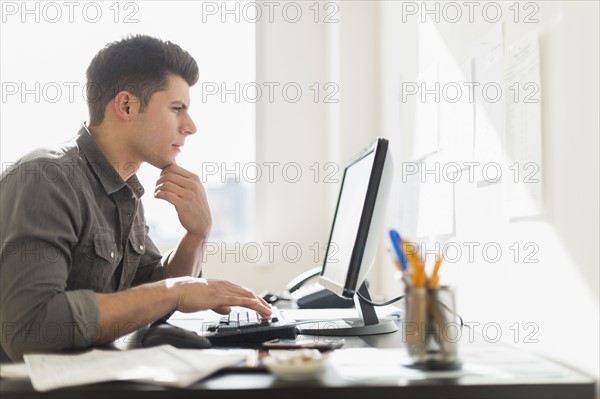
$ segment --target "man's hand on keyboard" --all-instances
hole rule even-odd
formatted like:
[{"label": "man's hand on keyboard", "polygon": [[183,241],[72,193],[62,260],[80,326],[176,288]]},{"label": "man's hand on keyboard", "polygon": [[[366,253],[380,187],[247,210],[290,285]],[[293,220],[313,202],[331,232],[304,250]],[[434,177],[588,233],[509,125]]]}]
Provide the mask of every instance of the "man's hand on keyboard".
[{"label": "man's hand on keyboard", "polygon": [[184,312],[193,312],[202,310],[211,309],[220,314],[228,314],[231,310],[231,306],[239,306],[254,310],[260,314],[263,318],[270,319],[272,313],[271,306],[263,299],[247,288],[242,287],[225,280],[209,280],[201,278],[195,278],[183,277],[173,279],[175,288],[179,295],[177,305],[177,310]]}]

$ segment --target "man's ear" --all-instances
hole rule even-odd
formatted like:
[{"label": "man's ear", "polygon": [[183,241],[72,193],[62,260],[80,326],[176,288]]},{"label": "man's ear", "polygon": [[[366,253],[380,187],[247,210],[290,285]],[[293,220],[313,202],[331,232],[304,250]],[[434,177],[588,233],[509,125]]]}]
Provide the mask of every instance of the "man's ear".
[{"label": "man's ear", "polygon": [[126,120],[128,121],[132,119],[134,112],[139,104],[136,97],[127,91],[120,91],[115,97],[113,103],[113,108],[116,115],[119,119]]}]

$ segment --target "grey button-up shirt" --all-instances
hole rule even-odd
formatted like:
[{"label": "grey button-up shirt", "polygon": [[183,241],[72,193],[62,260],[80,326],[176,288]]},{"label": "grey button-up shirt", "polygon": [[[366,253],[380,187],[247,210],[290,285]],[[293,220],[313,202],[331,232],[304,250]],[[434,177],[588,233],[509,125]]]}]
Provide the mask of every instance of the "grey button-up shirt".
[{"label": "grey button-up shirt", "polygon": [[3,165],[3,172],[0,178],[0,321],[0,360],[21,360],[23,353],[38,351],[57,351],[89,346],[97,331],[99,316],[95,292],[110,293],[165,277],[161,254],[149,237],[140,198],[145,192],[135,175],[125,182],[101,152],[84,125],[75,140],[61,147],[37,150],[21,159],[14,165]]}]

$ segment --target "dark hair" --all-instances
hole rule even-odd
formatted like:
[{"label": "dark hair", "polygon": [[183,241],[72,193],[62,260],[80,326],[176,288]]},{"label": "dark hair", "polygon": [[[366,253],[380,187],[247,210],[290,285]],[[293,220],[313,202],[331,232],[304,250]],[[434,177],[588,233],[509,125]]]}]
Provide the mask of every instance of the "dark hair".
[{"label": "dark hair", "polygon": [[168,73],[180,76],[192,87],[198,80],[199,74],[197,63],[191,55],[176,44],[145,35],[131,35],[121,40],[110,43],[97,53],[91,62],[86,72],[87,80],[86,90],[91,126],[97,126],[103,121],[107,104],[121,91],[126,90],[140,99],[140,112],[143,112],[153,94],[158,91],[166,89]]}]

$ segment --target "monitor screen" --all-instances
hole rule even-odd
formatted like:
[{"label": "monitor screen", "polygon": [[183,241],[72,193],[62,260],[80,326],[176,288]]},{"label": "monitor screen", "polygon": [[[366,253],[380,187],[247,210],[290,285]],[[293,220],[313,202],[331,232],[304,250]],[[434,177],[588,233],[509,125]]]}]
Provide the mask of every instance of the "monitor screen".
[{"label": "monitor screen", "polygon": [[323,271],[325,277],[341,286],[345,285],[350,274],[349,269],[351,265],[356,266],[361,260],[356,258],[361,255],[359,238],[359,231],[361,220],[364,210],[365,202],[375,155],[374,149],[360,159],[356,161],[345,169],[343,181],[336,212]]},{"label": "monitor screen", "polygon": [[329,240],[328,248],[319,281],[324,287],[340,296],[354,298],[361,318],[341,321],[339,325],[329,323],[326,331],[319,327],[314,328],[306,327],[301,328],[303,333],[312,334],[330,333],[330,335],[351,335],[376,334],[395,331],[397,327],[388,320],[381,324],[375,314],[373,306],[363,300],[369,296],[365,280],[367,273],[374,263],[385,216],[387,201],[393,177],[393,167],[386,139],[378,138],[355,156],[345,168]]},{"label": "monitor screen", "polygon": [[382,138],[378,138],[362,150],[348,162],[345,168],[329,240],[327,252],[321,274],[320,283],[327,288],[339,295],[352,298],[362,283],[374,261],[379,240],[393,173],[391,158],[388,153],[388,141]]}]

